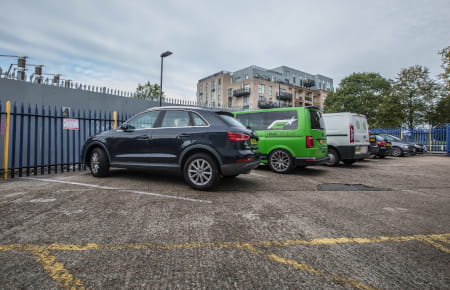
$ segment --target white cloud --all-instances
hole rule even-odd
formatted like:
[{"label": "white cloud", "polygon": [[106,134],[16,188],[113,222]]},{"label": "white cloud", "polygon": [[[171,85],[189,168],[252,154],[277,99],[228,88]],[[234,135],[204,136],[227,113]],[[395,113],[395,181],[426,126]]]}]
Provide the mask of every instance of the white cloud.
[{"label": "white cloud", "polygon": [[[66,78],[82,82],[125,90],[134,91],[138,83],[150,82],[159,84],[160,68],[160,53],[170,49],[174,54],[164,60],[164,79],[163,88],[168,96],[194,98],[197,80],[221,70],[234,71],[252,64],[268,68],[286,65],[308,72],[322,74],[333,78],[336,86],[342,78],[354,72],[366,71],[377,72],[388,78],[393,78],[402,68],[417,64],[429,67],[433,76],[440,72],[440,58],[437,51],[449,45],[450,6],[446,0],[380,1],[371,2],[351,0],[343,1],[221,1],[136,1],[59,1],[43,0],[37,1],[9,1],[2,3],[0,22],[9,24],[0,26],[0,54],[15,54],[31,56],[32,60],[46,65],[45,71],[64,74]],[[5,69],[12,59],[0,58],[0,66]]]}]

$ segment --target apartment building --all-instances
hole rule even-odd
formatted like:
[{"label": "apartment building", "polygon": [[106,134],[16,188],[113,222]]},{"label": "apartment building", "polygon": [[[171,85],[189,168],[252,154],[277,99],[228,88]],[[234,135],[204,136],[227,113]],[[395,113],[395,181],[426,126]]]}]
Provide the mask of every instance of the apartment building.
[{"label": "apartment building", "polygon": [[333,91],[333,79],[319,74],[314,75],[295,69],[285,66],[278,67],[273,69],[267,69],[256,66],[251,66],[234,72],[222,71],[201,79],[197,84],[197,103],[203,106],[220,107],[226,107],[241,110],[248,110],[264,108],[289,107],[298,106],[315,106],[323,108],[324,101],[329,92]]}]

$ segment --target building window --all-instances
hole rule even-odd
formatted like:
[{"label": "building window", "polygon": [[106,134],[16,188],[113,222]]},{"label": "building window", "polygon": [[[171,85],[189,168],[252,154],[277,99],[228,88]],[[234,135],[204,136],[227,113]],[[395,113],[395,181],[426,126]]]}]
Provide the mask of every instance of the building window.
[{"label": "building window", "polygon": [[250,77],[246,74],[245,77],[246,80]]},{"label": "building window", "polygon": [[264,92],[264,84],[259,84],[258,89],[259,94],[262,94],[263,96]]},{"label": "building window", "polygon": [[259,102],[264,102],[265,101],[265,97],[263,96],[259,96]]},{"label": "building window", "polygon": [[212,80],[211,83],[211,90],[212,92],[215,91],[216,86],[215,83],[216,83],[215,80]]},{"label": "building window", "polygon": [[294,73],[293,78],[293,84],[297,83],[296,82],[296,77]]},{"label": "building window", "polygon": [[233,100],[232,96],[229,96],[228,99],[228,107],[231,108],[232,106],[232,98]]},{"label": "building window", "polygon": [[233,95],[233,90],[234,89],[230,88],[228,90],[228,97],[232,97]]},{"label": "building window", "polygon": [[248,108],[249,104],[249,97],[248,96],[244,96],[243,99],[243,103],[244,107]]},{"label": "building window", "polygon": [[268,92],[269,96],[272,96],[272,86],[269,86],[269,88]]},{"label": "building window", "polygon": [[249,84],[245,84],[244,87],[244,89],[246,92],[250,90]]}]

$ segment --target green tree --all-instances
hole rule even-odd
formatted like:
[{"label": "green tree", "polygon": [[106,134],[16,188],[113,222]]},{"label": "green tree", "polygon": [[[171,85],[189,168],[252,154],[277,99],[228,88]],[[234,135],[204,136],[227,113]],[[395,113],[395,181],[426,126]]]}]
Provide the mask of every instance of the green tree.
[{"label": "green tree", "polygon": [[438,76],[444,81],[443,88],[443,93],[444,97],[449,95],[450,93],[450,45],[439,52],[440,55],[441,53],[442,60],[442,64],[441,66],[444,70],[444,72]]},{"label": "green tree", "polygon": [[430,115],[432,125],[437,126],[442,126],[446,124],[446,123],[450,123],[450,45],[439,52],[442,57],[442,63],[441,67],[445,70],[439,76],[443,83],[442,88],[441,95],[442,93],[442,98],[438,101],[434,111]]},{"label": "green tree", "polygon": [[401,127],[404,121],[404,115],[401,109],[401,104],[400,99],[395,95],[391,94],[385,96],[379,106],[379,111],[377,115],[377,127],[382,128],[396,128]]},{"label": "green tree", "polygon": [[450,95],[446,95],[448,96],[441,98],[437,104],[435,111],[431,114],[431,120],[432,120],[431,124],[434,126],[445,126],[445,124],[450,123]]},{"label": "green tree", "polygon": [[[142,99],[151,100],[155,101],[159,100],[160,92],[160,86],[157,84],[153,84],[153,85],[149,82],[148,82],[143,85],[138,84],[135,95],[135,98]],[[164,100],[164,91],[162,95],[162,96]]]},{"label": "green tree", "polygon": [[370,127],[380,127],[381,123],[379,118],[380,106],[385,98],[390,95],[391,87],[391,82],[380,75],[376,73],[353,73],[353,74],[345,78],[340,82],[339,87],[336,91],[329,94],[325,101],[325,112],[329,113],[334,112],[350,112],[364,114],[367,118]]},{"label": "green tree", "polygon": [[393,90],[393,94],[399,105],[403,119],[403,124],[410,128],[423,124],[431,122],[431,113],[437,100],[438,100],[439,87],[437,83],[429,77],[429,70],[425,67],[418,65],[417,65],[401,70],[394,83]]}]

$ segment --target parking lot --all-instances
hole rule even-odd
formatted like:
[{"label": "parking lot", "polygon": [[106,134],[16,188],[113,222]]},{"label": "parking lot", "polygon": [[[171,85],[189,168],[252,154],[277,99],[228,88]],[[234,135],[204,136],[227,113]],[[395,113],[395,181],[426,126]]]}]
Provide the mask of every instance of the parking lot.
[{"label": "parking lot", "polygon": [[0,182],[0,288],[92,288],[130,289],[134,288],[167,289],[229,288],[234,289],[315,289],[320,288],[341,289],[425,289],[450,287],[450,157],[425,155],[401,158],[371,159],[349,166],[330,167],[320,166],[297,169],[290,175],[278,175],[263,167],[233,179],[226,179],[215,190],[206,192],[192,190],[181,177],[118,169],[112,170],[112,177],[96,179],[87,171],[12,179]]}]

